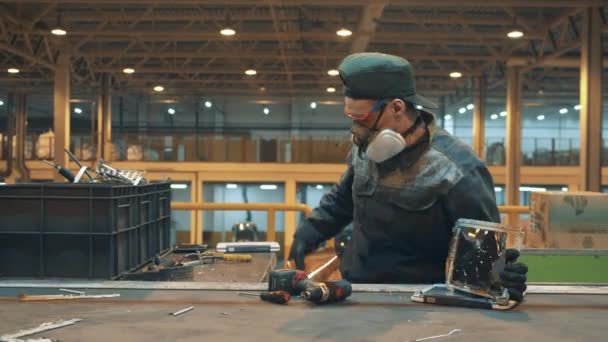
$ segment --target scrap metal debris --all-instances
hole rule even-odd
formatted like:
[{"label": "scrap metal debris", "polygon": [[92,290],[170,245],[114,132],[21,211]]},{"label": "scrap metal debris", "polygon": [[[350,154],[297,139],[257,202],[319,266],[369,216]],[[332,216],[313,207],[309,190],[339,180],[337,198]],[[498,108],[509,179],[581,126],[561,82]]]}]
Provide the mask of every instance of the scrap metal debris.
[{"label": "scrap metal debris", "polygon": [[146,171],[130,170],[125,170],[115,169],[110,166],[100,159],[97,165],[98,180],[101,181],[112,182],[125,183],[131,185],[148,184],[147,180],[143,176]]},{"label": "scrap metal debris", "polygon": [[[0,336],[0,342],[17,342],[24,341],[19,338],[47,331],[56,329],[75,324],[76,323],[82,321],[82,319],[77,318],[69,320],[64,320],[56,322],[55,323],[51,322],[44,323],[39,326],[35,328],[21,330],[16,333],[12,334],[4,335]],[[52,341],[47,339],[39,339],[33,341]]]},{"label": "scrap metal debris", "polygon": [[64,289],[59,289],[59,291],[73,293],[75,294],[64,295],[66,294],[55,295],[27,295],[23,294],[19,295],[19,301],[43,301],[60,300],[83,299],[94,299],[111,298],[120,297],[120,294],[116,293],[110,294],[88,295],[84,292],[72,290]]},{"label": "scrap metal debris", "polygon": [[438,338],[447,337],[453,334],[458,332],[462,332],[462,330],[460,329],[453,329],[453,330],[446,334],[438,335],[422,338],[417,339],[410,341],[406,341],[409,342],[416,342],[425,341]]},{"label": "scrap metal debris", "polygon": [[[54,163],[54,162],[43,160],[46,163],[57,170],[69,183],[114,183],[130,185],[144,185],[149,183],[144,177],[145,171],[134,170],[116,169],[105,163],[103,159],[98,160],[96,169],[94,170],[82,165],[78,159],[67,149],[64,149],[68,156],[81,168],[75,177],[66,167]],[[97,174],[94,178],[88,171],[91,171]],[[83,175],[87,176],[89,180],[83,180]]]},{"label": "scrap metal debris", "polygon": [[195,307],[191,306],[189,307],[188,307],[184,309],[171,313],[171,315],[176,316],[177,316],[190,311]]}]

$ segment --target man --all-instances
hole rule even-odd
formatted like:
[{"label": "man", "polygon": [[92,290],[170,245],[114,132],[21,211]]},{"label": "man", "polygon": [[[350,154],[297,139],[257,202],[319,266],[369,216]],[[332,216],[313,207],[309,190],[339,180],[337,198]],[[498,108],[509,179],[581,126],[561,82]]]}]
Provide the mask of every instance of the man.
[{"label": "man", "polygon": [[[314,249],[322,242],[334,236],[352,221],[353,225],[352,237],[343,254],[340,268],[343,277],[353,282],[366,283],[436,283],[445,281],[445,265],[452,228],[457,219],[464,218],[500,222],[500,217],[496,206],[493,181],[484,163],[477,158],[471,149],[436,125],[434,115],[418,108],[437,108],[433,103],[416,93],[413,68],[404,58],[378,53],[358,53],[345,58],[339,67],[345,95],[344,113],[353,120],[351,131],[354,145],[348,158],[348,168],[339,182],[323,197],[311,216],[303,220],[296,231],[290,253],[290,259],[295,259],[298,269],[304,269],[304,254]],[[501,277],[504,286],[508,288],[512,298],[521,302],[525,288],[527,266],[515,262],[518,255],[517,251],[509,251],[507,266]]]}]

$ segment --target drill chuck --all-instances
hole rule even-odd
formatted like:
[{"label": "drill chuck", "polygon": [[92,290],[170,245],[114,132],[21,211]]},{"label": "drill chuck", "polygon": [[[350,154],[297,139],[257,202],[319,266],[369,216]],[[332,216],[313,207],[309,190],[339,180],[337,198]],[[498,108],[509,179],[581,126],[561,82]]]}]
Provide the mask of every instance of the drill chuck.
[{"label": "drill chuck", "polygon": [[305,299],[314,303],[325,303],[342,301],[352,294],[352,286],[347,280],[340,280],[338,281],[331,281],[315,283],[302,292],[301,296]]},{"label": "drill chuck", "polygon": [[312,302],[325,302],[329,299],[330,292],[327,286],[323,283],[317,283],[316,286],[308,288],[302,292],[301,296],[305,299]]}]

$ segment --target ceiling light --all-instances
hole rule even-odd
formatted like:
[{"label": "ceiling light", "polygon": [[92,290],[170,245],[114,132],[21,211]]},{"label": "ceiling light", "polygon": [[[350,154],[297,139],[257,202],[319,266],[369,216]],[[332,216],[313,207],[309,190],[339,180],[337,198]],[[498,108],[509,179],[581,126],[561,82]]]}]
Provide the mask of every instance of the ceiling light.
[{"label": "ceiling light", "polygon": [[338,36],[343,37],[347,37],[352,35],[352,31],[349,30],[349,29],[342,27],[344,28],[339,29],[336,33]]},{"label": "ceiling light", "polygon": [[500,187],[494,187],[494,191],[497,192],[502,192],[502,188]]},{"label": "ceiling light", "polygon": [[448,121],[452,119],[452,116],[450,114],[446,114],[444,117],[445,120]]},{"label": "ceiling light", "polygon": [[561,190],[563,192],[568,192],[569,188],[568,190],[568,187],[562,187]]},{"label": "ceiling light", "polygon": [[324,188],[323,185],[319,185],[321,184],[317,185],[316,184],[316,189],[321,190]]},{"label": "ceiling light", "polygon": [[473,104],[469,104],[465,107],[469,110],[471,110],[475,107],[474,106]]},{"label": "ceiling light", "polygon": [[505,111],[501,111],[499,115],[502,117],[503,117],[507,116],[507,112]]},{"label": "ceiling light", "polygon": [[212,102],[208,101],[205,101],[204,106],[207,108],[211,108],[212,106]]},{"label": "ceiling light", "polygon": [[266,91],[266,87],[262,86],[259,88],[260,92],[265,92]]},{"label": "ceiling light", "polygon": [[416,105],[416,109],[418,109],[419,110],[423,108],[422,106],[418,105]]},{"label": "ceiling light", "polygon": [[335,69],[330,69],[332,70],[328,70],[327,74],[330,76],[337,76],[339,75],[339,71]]},{"label": "ceiling light", "polygon": [[162,92],[164,91],[164,87],[159,85],[157,86],[156,86],[153,88],[155,92]]},{"label": "ceiling light", "polygon": [[11,74],[16,74],[20,72],[20,70],[16,68],[9,68],[8,67],[7,72]]},{"label": "ceiling light", "polygon": [[269,108],[265,107],[263,109],[263,113],[266,115],[268,115],[270,112]]},{"label": "ceiling light", "polygon": [[316,109],[317,107],[317,103],[315,102],[311,102],[310,104],[310,108],[312,109]]},{"label": "ceiling light", "polygon": [[564,114],[568,113],[568,109],[567,108],[563,108],[559,110],[560,115],[561,114]]},{"label": "ceiling light", "polygon": [[462,77],[462,74],[459,72],[452,72],[448,75],[452,78],[458,78]]},{"label": "ceiling light", "polygon": [[581,105],[579,104],[578,104],[574,106],[574,109],[578,111],[579,110],[581,109]]},{"label": "ceiling light", "polygon": [[538,115],[537,118],[537,120],[541,121],[545,119],[545,116],[541,114],[542,115]]},{"label": "ceiling light", "polygon": [[132,74],[136,71],[132,68],[124,68],[123,71],[123,73],[128,74]]},{"label": "ceiling light", "polygon": [[493,114],[489,117],[493,120],[496,120],[499,116],[497,114]]},{"label": "ceiling light", "polygon": [[170,108],[169,108],[167,112],[171,115],[174,115],[176,111],[174,110],[176,109]]},{"label": "ceiling light", "polygon": [[329,93],[333,93],[337,90],[333,87],[329,87],[325,90]]},{"label": "ceiling light", "polygon": [[264,185],[260,185],[260,189],[263,190],[275,190],[277,189],[277,185],[271,184],[262,184]]},{"label": "ceiling light", "polygon": [[58,11],[57,15],[56,22],[54,26],[51,30],[51,32],[53,35],[60,36],[64,36],[68,33],[62,24],[61,12],[60,14]]},{"label": "ceiling light", "polygon": [[220,32],[221,35],[228,36],[232,36],[236,34],[236,32],[233,28],[227,27],[225,28],[223,28]]},{"label": "ceiling light", "polygon": [[74,109],[74,113],[79,114],[83,113],[82,112],[82,109],[77,107],[75,108]]},{"label": "ceiling light", "polygon": [[253,76],[257,74],[257,71],[253,69],[249,69],[245,71],[245,74],[249,76]]},{"label": "ceiling light", "polygon": [[238,187],[238,185],[237,184],[233,184],[229,183],[230,184],[226,184],[226,188],[229,189],[237,189]]},{"label": "ceiling light", "polygon": [[462,114],[464,114],[466,112],[466,108],[462,107],[459,109],[459,113]]},{"label": "ceiling light", "polygon": [[170,187],[172,189],[187,189],[187,184],[171,184]]},{"label": "ceiling light", "polygon": [[511,31],[507,34],[508,37],[512,39],[516,39],[520,38],[524,36],[524,34],[521,30],[515,29]]},{"label": "ceiling light", "polygon": [[57,27],[53,29],[52,28],[51,32],[53,35],[60,36],[65,36],[67,33],[68,32],[64,29],[60,27]]},{"label": "ceiling light", "polygon": [[1,99],[0,101],[0,106],[3,106],[4,104],[4,103]]},{"label": "ceiling light", "polygon": [[523,192],[546,192],[547,190],[546,188],[538,187],[534,187],[522,186],[518,188],[520,189],[519,190]]}]

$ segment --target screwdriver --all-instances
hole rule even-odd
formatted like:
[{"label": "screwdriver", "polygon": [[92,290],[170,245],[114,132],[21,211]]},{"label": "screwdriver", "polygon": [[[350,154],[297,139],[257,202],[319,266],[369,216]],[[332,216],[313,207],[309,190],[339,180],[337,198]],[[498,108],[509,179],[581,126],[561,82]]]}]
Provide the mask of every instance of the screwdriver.
[{"label": "screwdriver", "polygon": [[70,183],[74,183],[75,177],[69,170],[65,168],[60,165],[50,162],[46,160],[41,160],[44,162],[49,165],[58,170],[58,173],[68,180]]},{"label": "screwdriver", "polygon": [[[65,148],[64,150],[73,161],[81,168],[84,167],[76,157],[69,149]],[[88,176],[88,178],[92,180],[93,178],[85,169],[84,173]]]},{"label": "screwdriver", "polygon": [[267,302],[279,304],[285,304],[290,301],[291,295],[284,291],[264,291],[259,294],[238,292],[238,294],[243,296],[247,296],[258,297],[262,300]]}]

